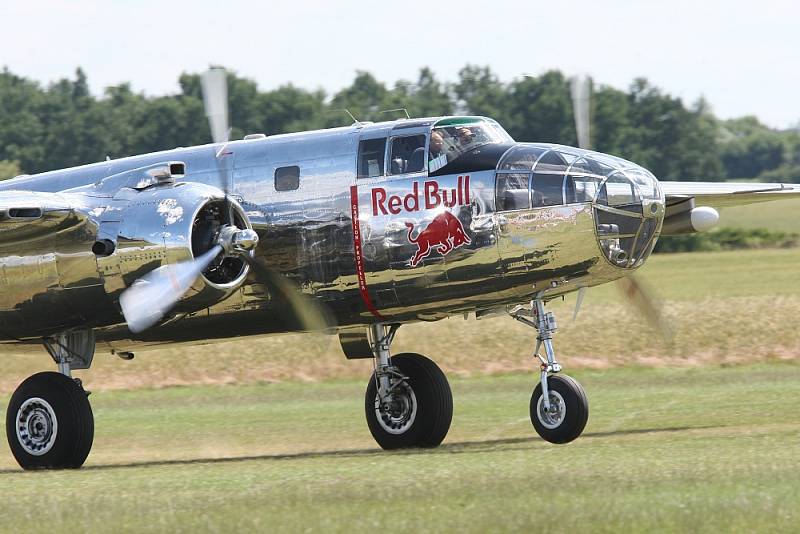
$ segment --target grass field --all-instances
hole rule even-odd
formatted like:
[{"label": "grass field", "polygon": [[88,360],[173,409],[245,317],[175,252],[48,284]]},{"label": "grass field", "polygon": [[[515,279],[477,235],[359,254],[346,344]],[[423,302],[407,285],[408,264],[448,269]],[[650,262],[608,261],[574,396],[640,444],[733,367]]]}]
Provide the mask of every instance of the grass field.
[{"label": "grass field", "polygon": [[7,450],[0,451],[0,529],[10,532],[33,528],[59,532],[356,531],[379,528],[397,532],[430,531],[489,532],[510,531],[591,532],[786,532],[798,528],[800,516],[800,364],[776,363],[727,368],[587,370],[575,373],[590,394],[591,417],[584,437],[566,446],[549,445],[535,437],[526,409],[535,378],[529,374],[454,379],[455,413],[450,435],[440,449],[389,453],[376,450],[363,419],[363,380],[230,386],[201,386],[146,390],[98,392],[92,396],[97,425],[96,444],[85,469],[77,472],[19,473]]},{"label": "grass field", "polygon": [[[573,323],[574,296],[552,304],[560,324],[555,346],[566,369],[624,366],[690,366],[800,359],[800,249],[656,255],[640,270],[641,277],[664,302],[665,311],[677,335],[670,345],[649,329],[635,311],[625,304],[613,284],[589,290],[577,321]],[[371,361],[346,361],[335,337],[290,335],[258,339],[251,339],[193,348],[177,347],[139,353],[133,361],[124,362],[107,354],[97,354],[92,370],[79,373],[92,390],[195,384],[234,384],[297,380],[311,382],[333,378],[365,379],[371,371]],[[458,318],[404,326],[399,332],[394,350],[427,353],[451,375],[465,376],[530,371],[534,331],[506,317],[477,321]],[[34,372],[54,367],[43,350],[40,355],[3,355],[4,366],[0,381],[0,391],[10,393],[24,378]]]},{"label": "grass field", "polygon": [[[585,435],[566,447],[547,444],[535,435],[528,418],[528,399],[535,383],[530,356],[534,332],[507,318],[465,321],[456,319],[401,328],[395,349],[429,353],[449,374],[455,395],[454,423],[444,445],[436,450],[387,453],[377,450],[363,419],[363,394],[371,363],[345,361],[334,339],[300,336],[251,339],[196,348],[172,348],[139,354],[130,363],[99,353],[91,371],[78,373],[91,391],[96,423],[96,443],[83,471],[20,473],[3,439],[0,448],[0,532],[37,528],[55,531],[348,531],[378,527],[401,531],[533,531],[568,532],[735,531],[785,532],[798,528],[800,515],[800,249],[664,255],[653,258],[639,274],[661,299],[677,335],[670,345],[649,329],[610,286],[590,290],[577,322],[570,322],[574,300],[552,304],[561,321],[555,344],[566,372],[580,379],[589,394],[591,415]],[[53,367],[47,356],[7,354],[0,389],[9,393],[27,374]]]},{"label": "grass field", "polygon": [[766,228],[777,231],[800,233],[800,200],[795,199],[723,209],[720,213],[720,227],[739,228],[747,229]]}]

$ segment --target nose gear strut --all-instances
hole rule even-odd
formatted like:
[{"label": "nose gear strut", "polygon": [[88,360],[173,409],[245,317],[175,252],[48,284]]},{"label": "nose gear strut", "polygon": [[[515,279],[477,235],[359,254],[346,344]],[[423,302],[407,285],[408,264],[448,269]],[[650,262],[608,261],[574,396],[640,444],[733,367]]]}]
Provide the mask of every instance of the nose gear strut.
[{"label": "nose gear strut", "polygon": [[[582,387],[571,377],[556,375],[563,369],[556,359],[552,338],[557,331],[557,324],[553,312],[545,312],[545,304],[540,293],[530,302],[530,309],[519,307],[509,313],[514,319],[537,330],[537,341],[533,356],[540,361],[540,382],[534,390],[530,406],[530,415],[534,428],[545,440],[555,443],[565,443],[573,440],[581,434],[588,419],[588,401]],[[539,352],[544,346],[545,357]]]}]

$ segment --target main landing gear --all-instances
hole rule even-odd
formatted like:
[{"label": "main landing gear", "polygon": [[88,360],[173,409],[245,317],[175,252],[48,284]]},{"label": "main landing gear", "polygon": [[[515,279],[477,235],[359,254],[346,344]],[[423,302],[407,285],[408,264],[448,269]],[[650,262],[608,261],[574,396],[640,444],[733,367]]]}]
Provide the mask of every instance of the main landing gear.
[{"label": "main landing gear", "polygon": [[94,337],[90,329],[61,335],[44,341],[46,348],[58,365],[59,372],[43,372],[30,376],[16,389],[8,405],[6,417],[6,430],[9,446],[16,460],[23,469],[55,469],[78,468],[82,466],[91,449],[94,432],[93,414],[88,399],[88,393],[83,388],[80,380],[71,377],[71,369],[88,369],[94,353]]},{"label": "main landing gear", "polygon": [[373,325],[370,329],[370,340],[375,360],[375,370],[367,387],[365,398],[365,412],[369,429],[377,443],[384,449],[393,449],[423,447],[436,447],[443,441],[451,424],[453,408],[451,389],[445,375],[433,361],[419,354],[407,353],[390,356],[390,347],[399,325]]},{"label": "main landing gear", "polygon": [[[551,312],[545,312],[543,300],[537,298],[531,302],[531,310],[519,310],[511,314],[513,318],[537,330],[537,344],[533,355],[540,360],[540,382],[534,389],[530,403],[530,418],[534,428],[539,435],[548,442],[559,444],[571,442],[582,434],[588,419],[588,400],[582,386],[570,376],[556,374],[561,371],[561,365],[556,361],[552,338],[557,329],[555,318]],[[544,347],[546,357],[542,357],[539,352]]]}]

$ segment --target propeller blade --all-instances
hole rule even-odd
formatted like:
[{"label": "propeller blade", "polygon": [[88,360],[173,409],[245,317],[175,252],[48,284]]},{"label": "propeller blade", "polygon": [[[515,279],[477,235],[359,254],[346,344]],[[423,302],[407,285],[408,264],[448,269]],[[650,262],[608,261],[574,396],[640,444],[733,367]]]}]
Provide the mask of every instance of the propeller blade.
[{"label": "propeller blade", "polygon": [[221,68],[212,68],[201,75],[201,84],[203,95],[205,111],[208,118],[213,140],[216,143],[226,143],[229,136],[227,74],[225,70]]},{"label": "propeller blade", "polygon": [[590,149],[590,108],[591,82],[589,76],[576,76],[571,79],[571,92],[578,144],[579,148]]},{"label": "propeller blade", "polygon": [[224,250],[221,246],[217,245],[195,260],[176,264],[166,265],[152,271],[136,282],[121,294],[120,299],[121,308],[129,328],[134,333],[139,333],[159,322],[188,290],[206,268]]},{"label": "propeller blade", "polygon": [[661,334],[664,340],[670,343],[674,340],[674,333],[669,323],[663,313],[660,303],[644,285],[634,276],[627,276],[616,281],[618,289],[620,290],[627,302],[635,307],[641,314],[652,328]]},{"label": "propeller blade", "polygon": [[280,273],[271,268],[262,259],[247,255],[242,256],[252,268],[256,280],[267,288],[272,296],[278,303],[285,304],[290,318],[295,320],[302,330],[309,331],[322,331],[334,325],[327,310],[311,297],[304,294],[288,279]]},{"label": "propeller blade", "polygon": [[575,322],[581,307],[584,300],[587,289],[586,287],[581,287],[578,291],[575,310],[574,311],[572,320]]},{"label": "propeller blade", "polygon": [[233,209],[229,197],[231,187],[230,180],[230,169],[231,163],[227,149],[230,134],[229,121],[227,74],[223,68],[212,68],[201,75],[201,83],[203,95],[205,112],[208,118],[211,131],[214,142],[222,145],[215,154],[220,187],[225,197],[225,207],[226,224],[235,224]]}]

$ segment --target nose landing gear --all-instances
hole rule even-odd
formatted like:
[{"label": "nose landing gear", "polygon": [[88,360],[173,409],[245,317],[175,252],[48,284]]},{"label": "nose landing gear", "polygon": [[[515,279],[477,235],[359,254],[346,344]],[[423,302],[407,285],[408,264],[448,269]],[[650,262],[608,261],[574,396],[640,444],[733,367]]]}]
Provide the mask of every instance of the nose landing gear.
[{"label": "nose landing gear", "polygon": [[[588,400],[582,386],[571,377],[557,374],[563,367],[556,361],[552,338],[557,330],[557,325],[553,313],[544,311],[544,302],[538,297],[531,302],[531,310],[517,310],[511,314],[514,319],[537,330],[537,342],[534,355],[540,362],[540,382],[534,389],[530,403],[530,418],[535,431],[548,442],[559,444],[571,442],[581,435],[588,420]],[[539,352],[544,347],[546,357],[542,357]]]}]

